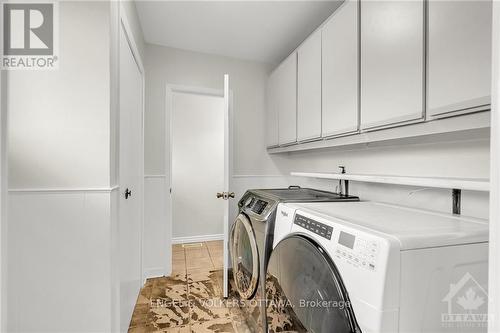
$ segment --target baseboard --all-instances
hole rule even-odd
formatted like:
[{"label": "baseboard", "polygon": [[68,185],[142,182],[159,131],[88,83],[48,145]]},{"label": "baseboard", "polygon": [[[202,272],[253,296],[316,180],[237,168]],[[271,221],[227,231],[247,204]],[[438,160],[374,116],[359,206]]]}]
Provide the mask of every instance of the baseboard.
[{"label": "baseboard", "polygon": [[221,234],[213,234],[211,235],[190,236],[184,237],[176,237],[172,238],[172,244],[190,243],[199,242],[210,241],[219,240],[223,240],[225,235]]},{"label": "baseboard", "polygon": [[144,274],[144,280],[149,279],[147,278],[161,277],[165,275],[165,268],[161,267],[155,267],[153,268],[145,269]]}]

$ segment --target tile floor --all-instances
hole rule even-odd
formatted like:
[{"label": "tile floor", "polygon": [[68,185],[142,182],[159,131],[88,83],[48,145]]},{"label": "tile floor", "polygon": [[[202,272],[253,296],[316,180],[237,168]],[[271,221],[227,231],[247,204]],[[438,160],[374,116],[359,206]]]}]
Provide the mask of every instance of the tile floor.
[{"label": "tile floor", "polygon": [[173,271],[171,276],[148,279],[140,292],[129,327],[129,333],[163,332],[168,333],[209,332],[228,333],[249,331],[242,313],[237,307],[231,306],[229,301],[222,299],[222,288],[223,244],[221,240],[209,242],[173,245]]}]

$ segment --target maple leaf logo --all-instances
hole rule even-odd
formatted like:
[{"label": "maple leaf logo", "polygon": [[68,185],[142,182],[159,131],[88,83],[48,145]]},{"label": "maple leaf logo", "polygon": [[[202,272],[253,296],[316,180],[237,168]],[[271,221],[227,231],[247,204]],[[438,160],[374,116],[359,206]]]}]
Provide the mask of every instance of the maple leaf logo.
[{"label": "maple leaf logo", "polygon": [[464,296],[462,296],[458,297],[457,302],[464,310],[470,310],[468,311],[476,310],[485,302],[483,297],[476,295],[476,292],[471,288],[469,288],[466,292]]}]

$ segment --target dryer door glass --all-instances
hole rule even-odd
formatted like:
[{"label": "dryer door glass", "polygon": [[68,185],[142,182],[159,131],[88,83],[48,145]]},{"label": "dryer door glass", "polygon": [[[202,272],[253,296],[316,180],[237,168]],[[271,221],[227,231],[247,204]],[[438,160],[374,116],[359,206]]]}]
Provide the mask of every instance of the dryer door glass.
[{"label": "dryer door glass", "polygon": [[248,299],[254,296],[258,284],[259,268],[259,258],[255,235],[249,220],[245,215],[240,214],[237,218],[233,225],[231,233],[231,252],[233,272],[234,281],[235,281],[238,292],[243,299]]},{"label": "dryer door glass", "polygon": [[312,241],[302,236],[291,236],[281,241],[272,252],[266,273],[266,296],[267,300],[266,311],[268,332],[294,331],[299,332],[329,332],[342,333],[359,331],[344,286],[336,268],[332,261],[322,248],[318,246]]}]

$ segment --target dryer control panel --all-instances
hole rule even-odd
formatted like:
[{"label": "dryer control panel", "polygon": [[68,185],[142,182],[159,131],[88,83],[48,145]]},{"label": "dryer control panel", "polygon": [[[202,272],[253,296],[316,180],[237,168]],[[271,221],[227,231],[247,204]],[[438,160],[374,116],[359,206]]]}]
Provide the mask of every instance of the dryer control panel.
[{"label": "dryer control panel", "polygon": [[267,198],[262,197],[252,194],[246,194],[238,203],[240,210],[246,212],[250,216],[261,221],[266,221],[269,215],[277,204],[274,200]]}]

